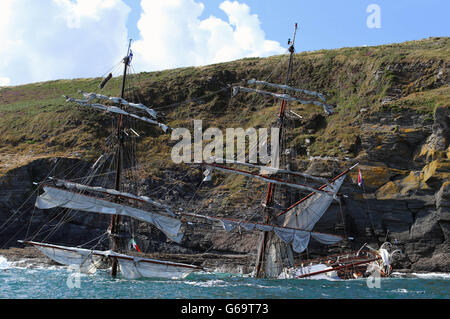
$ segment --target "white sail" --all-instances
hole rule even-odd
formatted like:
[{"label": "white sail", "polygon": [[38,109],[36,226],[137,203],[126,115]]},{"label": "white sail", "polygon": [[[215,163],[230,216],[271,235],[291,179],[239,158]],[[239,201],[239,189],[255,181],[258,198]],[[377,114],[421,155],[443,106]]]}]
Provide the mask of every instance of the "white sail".
[{"label": "white sail", "polygon": [[121,254],[110,251],[91,250],[87,249],[49,244],[30,241],[28,242],[19,241],[27,244],[31,244],[51,259],[63,265],[72,265],[79,266],[82,272],[91,273],[95,273],[97,269],[103,264],[103,257],[113,258],[117,258],[120,271],[125,278],[130,279],[145,277],[156,278],[154,277],[165,278],[183,278],[195,271],[201,270],[201,268],[196,266],[186,264],[170,262]]},{"label": "white sail", "polygon": [[262,81],[254,79],[250,79],[247,83],[250,84],[263,85],[276,88],[298,92],[306,94],[317,97],[323,101],[324,102],[325,102],[325,98],[323,94],[319,92],[311,91],[304,89],[296,88],[286,85],[270,83],[265,81]]},{"label": "white sail", "polygon": [[45,244],[36,242],[24,242],[31,244],[45,255],[54,261],[60,264],[69,266],[71,265],[80,267],[80,271],[86,273],[95,273],[98,267],[100,267],[102,263],[102,256],[96,253],[98,251],[79,248]]},{"label": "white sail", "polygon": [[57,186],[63,186],[69,189],[75,189],[81,191],[89,191],[121,196],[128,198],[133,199],[140,201],[144,201],[157,207],[166,210],[167,213],[175,217],[175,213],[172,212],[169,206],[160,203],[153,200],[146,196],[140,196],[125,192],[121,192],[113,189],[109,189],[101,187],[95,187],[67,181],[59,179],[52,178]]},{"label": "white sail", "polygon": [[305,100],[290,96],[291,95],[285,94],[281,94],[260,90],[258,89],[248,88],[240,86],[234,86],[233,89],[233,95],[235,95],[241,91],[252,93],[256,93],[260,94],[267,95],[288,101],[296,101],[302,104],[308,105],[309,104],[317,105],[318,106],[322,106],[325,113],[329,114],[333,113],[334,106],[332,105],[321,102],[315,101]]},{"label": "white sail", "polygon": [[227,218],[215,217],[196,214],[184,213],[184,215],[208,219],[214,221],[219,221],[227,233],[239,226],[244,229],[250,231],[256,229],[260,231],[274,231],[277,236],[287,244],[291,244],[294,251],[300,253],[306,249],[309,243],[310,237],[324,244],[331,245],[340,241],[344,238],[338,235],[328,234],[304,230],[296,228],[284,227],[247,221],[241,220],[235,220]]},{"label": "white sail", "polygon": [[103,214],[128,216],[145,221],[154,225],[164,233],[167,237],[180,244],[183,235],[180,231],[181,221],[172,217],[166,216],[111,202],[102,199],[96,198],[49,186],[43,186],[45,192],[41,195],[37,197],[35,206],[40,209],[48,209],[58,207],[63,207],[78,210]]},{"label": "white sail", "polygon": [[[283,225],[285,227],[290,227],[299,228],[311,231],[314,226],[323,215],[330,205],[334,197],[327,196],[323,196],[323,194],[315,193],[304,201],[294,207],[286,213],[285,219]],[[345,174],[322,189],[328,191],[335,195],[339,190],[346,176]]]},{"label": "white sail", "polygon": [[179,263],[159,262],[155,260],[134,257],[129,259],[129,256],[115,254],[118,258],[120,271],[124,277],[128,279],[147,278],[166,278],[177,279],[184,278],[194,271],[198,270],[197,268],[190,265],[180,264]]}]

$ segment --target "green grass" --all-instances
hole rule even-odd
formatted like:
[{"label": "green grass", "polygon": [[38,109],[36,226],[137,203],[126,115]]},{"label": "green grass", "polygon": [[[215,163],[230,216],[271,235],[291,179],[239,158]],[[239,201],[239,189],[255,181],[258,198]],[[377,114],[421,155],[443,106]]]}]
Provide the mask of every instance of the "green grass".
[{"label": "green grass", "polygon": [[[450,58],[450,38],[442,37],[382,46],[349,48],[298,53],[294,57],[291,85],[324,93],[329,103],[338,105],[335,114],[325,118],[325,125],[312,132],[300,124],[291,128],[288,135],[292,147],[304,144],[306,137],[313,141],[309,148],[310,155],[349,156],[342,149],[348,148],[358,137],[363,119],[362,108],[367,109],[367,113],[412,111],[432,117],[435,107],[448,104],[450,92],[448,87],[435,79],[442,62],[448,65]],[[165,122],[174,127],[186,127],[192,130],[192,119],[204,119],[203,129],[213,125],[223,130],[227,127],[268,127],[276,123],[280,101],[251,94],[241,93],[231,99],[229,91],[214,95],[214,92],[230,84],[253,78],[280,83],[284,82],[288,59],[288,54],[263,58],[251,58],[199,67],[191,67],[155,72],[145,72],[132,76],[131,81],[142,86],[135,94],[147,105],[163,112]],[[29,160],[41,156],[77,153],[95,159],[102,150],[105,139],[112,130],[112,116],[71,103],[66,103],[62,96],[80,97],[78,90],[97,92],[101,78],[48,81],[12,87],[0,88],[0,155],[13,154],[18,156],[33,153]],[[143,160],[170,168],[170,135],[163,135],[158,129],[145,124],[138,124],[137,128],[143,137],[139,154]],[[307,120],[317,114],[323,114],[320,107],[290,103],[289,108],[300,114]],[[403,74],[395,71],[395,65],[415,65],[419,63],[428,65],[417,74],[413,72]],[[121,77],[112,79],[101,94],[119,96]],[[399,98],[382,105],[381,101],[395,90],[400,92]],[[176,104],[191,99],[195,99],[208,94],[199,102]],[[4,164],[8,159],[2,155]]]}]

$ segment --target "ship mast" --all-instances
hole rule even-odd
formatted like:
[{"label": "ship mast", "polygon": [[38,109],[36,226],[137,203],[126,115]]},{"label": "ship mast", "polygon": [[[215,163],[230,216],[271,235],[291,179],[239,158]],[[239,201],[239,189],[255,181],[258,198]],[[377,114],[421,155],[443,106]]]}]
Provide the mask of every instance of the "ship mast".
[{"label": "ship mast", "polygon": [[[117,130],[116,134],[117,140],[116,163],[115,190],[120,191],[121,174],[122,166],[123,138],[124,138],[123,129],[123,114],[119,114],[118,119]],[[120,215],[113,215],[111,218],[110,232],[111,240],[111,250],[116,251],[122,246],[119,238],[120,234],[119,230],[120,220]],[[125,87],[126,82],[126,78],[129,62],[130,56],[131,44],[132,40],[130,39],[126,57],[123,60],[124,66],[120,98],[124,99]],[[114,278],[117,274],[118,263],[117,258],[112,258],[112,265],[111,274]]]},{"label": "ship mast", "polygon": [[[270,232],[264,231],[260,240],[258,255],[255,268],[255,276],[259,278],[264,277],[265,272],[262,266],[266,258],[265,259],[267,245],[269,240],[268,236]],[[274,197],[275,183],[269,183],[266,195],[265,204],[265,223],[269,223],[271,218],[273,218],[271,215],[271,208],[274,203]],[[288,44],[290,44],[289,50],[290,54],[288,67],[286,76],[285,85],[288,85],[292,69],[292,64],[293,56],[295,51],[294,47],[297,28],[297,23],[295,23],[293,36],[292,41],[288,40]],[[285,111],[287,102],[284,98],[281,103],[279,115],[279,145],[282,145],[283,132],[282,132],[284,123],[285,115]]]}]

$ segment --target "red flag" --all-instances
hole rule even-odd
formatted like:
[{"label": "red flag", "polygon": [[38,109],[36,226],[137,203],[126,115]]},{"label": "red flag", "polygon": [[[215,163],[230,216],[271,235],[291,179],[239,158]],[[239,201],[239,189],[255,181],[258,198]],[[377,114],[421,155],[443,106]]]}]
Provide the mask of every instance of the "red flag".
[{"label": "red flag", "polygon": [[363,179],[360,168],[359,170],[358,179],[358,186],[360,186],[360,188],[363,184]]}]

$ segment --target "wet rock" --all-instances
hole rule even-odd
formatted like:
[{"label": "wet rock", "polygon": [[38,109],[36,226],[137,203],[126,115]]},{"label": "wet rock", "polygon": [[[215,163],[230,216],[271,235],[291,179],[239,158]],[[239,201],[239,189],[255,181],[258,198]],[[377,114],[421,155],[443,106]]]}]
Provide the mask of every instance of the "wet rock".
[{"label": "wet rock", "polygon": [[430,258],[423,258],[419,260],[410,267],[414,271],[440,272],[450,272],[450,263],[448,262],[450,258],[450,254],[446,253],[440,253],[434,255]]},{"label": "wet rock", "polygon": [[442,243],[444,238],[442,231],[438,223],[438,216],[437,212],[433,211],[422,211],[416,215],[415,221],[411,228],[410,233],[412,240],[429,240],[431,244]]},{"label": "wet rock", "polygon": [[445,181],[442,185],[440,189],[436,194],[436,208],[450,208],[450,181]]}]

